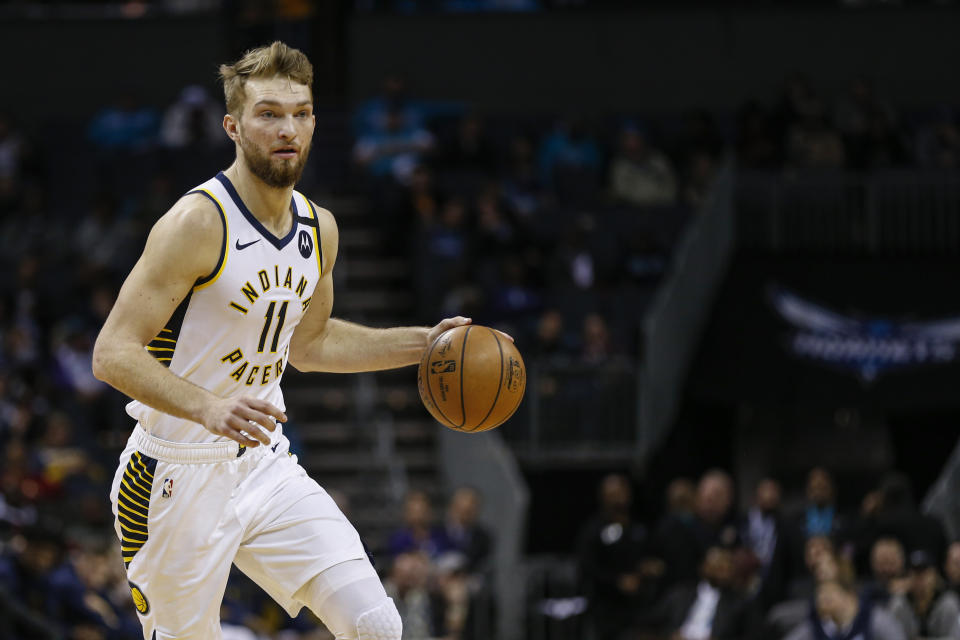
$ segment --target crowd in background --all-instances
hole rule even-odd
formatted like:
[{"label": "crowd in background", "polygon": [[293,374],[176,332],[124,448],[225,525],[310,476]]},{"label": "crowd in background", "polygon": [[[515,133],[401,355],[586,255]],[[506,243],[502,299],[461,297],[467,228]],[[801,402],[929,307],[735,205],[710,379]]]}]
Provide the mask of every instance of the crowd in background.
[{"label": "crowd in background", "polygon": [[578,552],[581,591],[589,598],[588,616],[593,637],[614,639],[665,638],[680,640],[786,638],[790,640],[861,638],[912,640],[916,638],[960,638],[960,541],[949,542],[943,524],[935,517],[921,513],[914,502],[910,482],[903,474],[891,473],[862,498],[859,510],[847,514],[838,507],[836,486],[829,471],[818,467],[809,472],[802,497],[792,503],[783,502],[780,482],[770,476],[757,482],[749,505],[736,509],[734,480],[723,470],[709,470],[696,482],[686,478],[675,479],[667,489],[663,516],[650,524],[638,521],[631,513],[632,493],[628,478],[616,474],[604,478],[599,491],[600,509],[581,531]]},{"label": "crowd in background", "polygon": [[[703,204],[728,147],[744,169],[831,171],[913,167],[956,169],[960,155],[958,117],[947,109],[903,116],[865,80],[855,80],[845,94],[830,102],[797,74],[772,106],[752,102],[730,118],[697,111],[681,117],[614,117],[598,120],[572,115],[537,117],[486,115],[409,98],[401,78],[388,79],[383,94],[359,106],[354,115],[351,188],[361,190],[375,206],[389,241],[383,251],[411,260],[422,320],[460,313],[511,328],[529,358],[595,364],[636,356],[638,322],[686,219]],[[85,140],[73,147],[0,113],[0,313],[0,620],[17,619],[41,637],[114,638],[138,636],[113,532],[107,494],[117,455],[131,428],[120,396],[91,376],[92,343],[152,223],[191,185],[204,179],[183,158],[230,158],[231,150],[219,129],[221,105],[202,88],[188,86],[174,103],[161,110],[122,94],[81,129]],[[644,618],[631,623],[703,637],[703,621],[682,607],[699,601],[699,590],[675,591],[701,574],[720,575],[739,612],[778,610],[773,604],[816,596],[845,611],[877,610],[876,598],[853,600],[847,566],[868,577],[873,540],[862,528],[895,506],[891,487],[850,523],[813,502],[796,526],[777,514],[774,485],[768,482],[743,522],[681,483],[672,489],[669,515],[654,529],[622,528],[614,548],[628,540],[642,550],[636,570],[610,581],[583,564],[597,606],[637,604],[652,616],[664,602],[676,627]],[[459,557],[431,538],[424,548],[422,515],[407,515],[411,533],[382,570],[408,617],[424,628],[462,628],[484,576],[470,547]],[[904,606],[927,597],[912,577],[926,567],[943,568],[945,545],[923,546],[908,538],[879,548],[900,558],[887,581],[893,618],[907,620]],[[611,521],[597,530],[601,545],[612,536]],[[624,518],[623,508],[614,508],[603,517]],[[706,486],[730,484],[713,474]]]},{"label": "crowd in background", "polygon": [[809,78],[799,73],[786,77],[781,94],[769,104],[753,100],[731,115],[694,111],[682,115],[586,117],[570,114],[525,117],[475,113],[465,106],[411,99],[400,75],[387,78],[380,95],[360,105],[355,114],[353,162],[366,178],[361,184],[383,214],[396,251],[413,255],[421,319],[458,313],[506,325],[543,355],[586,360],[636,352],[637,322],[669,261],[671,250],[686,221],[703,203],[729,149],[740,170],[785,173],[867,172],[919,168],[932,171],[955,171],[960,164],[960,130],[957,113],[947,107],[900,113],[867,78],[855,78],[841,94],[831,98],[818,92]]}]

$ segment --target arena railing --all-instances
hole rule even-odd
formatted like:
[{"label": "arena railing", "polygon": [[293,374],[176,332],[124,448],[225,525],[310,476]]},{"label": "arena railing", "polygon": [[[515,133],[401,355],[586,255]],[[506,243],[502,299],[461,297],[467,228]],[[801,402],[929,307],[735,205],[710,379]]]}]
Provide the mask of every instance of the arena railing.
[{"label": "arena railing", "polygon": [[737,177],[736,200],[738,242],[743,249],[773,252],[805,252],[883,256],[908,255],[951,255],[960,252],[960,175],[955,171],[909,169],[866,172],[790,172],[740,171]]},{"label": "arena railing", "polygon": [[533,361],[529,363],[526,395],[523,403],[504,434],[514,452],[526,461],[575,463],[579,461],[592,462],[605,458],[628,459],[632,456],[637,432],[636,419],[637,368],[633,362],[625,359],[612,359],[606,362],[596,364],[556,361]]}]

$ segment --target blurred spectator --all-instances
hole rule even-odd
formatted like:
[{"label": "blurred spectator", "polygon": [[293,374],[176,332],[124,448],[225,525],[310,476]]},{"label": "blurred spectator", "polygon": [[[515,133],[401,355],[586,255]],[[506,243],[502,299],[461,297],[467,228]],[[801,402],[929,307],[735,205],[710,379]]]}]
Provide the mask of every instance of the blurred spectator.
[{"label": "blurred spectator", "polygon": [[529,276],[529,271],[523,260],[515,256],[508,256],[503,259],[499,266],[499,276],[496,282],[492,283],[494,290],[489,293],[490,306],[489,310],[494,318],[501,321],[515,320],[526,316],[537,311],[541,307],[542,296],[538,288],[534,287]]},{"label": "blurred spectator", "polygon": [[562,239],[553,252],[550,277],[553,285],[571,284],[579,289],[588,290],[593,288],[598,278],[598,257],[595,250],[591,245],[592,236],[596,226],[594,219],[588,215],[581,215],[563,231]]},{"label": "blurred spectator", "polygon": [[787,129],[786,143],[788,165],[800,169],[842,169],[846,161],[846,152],[842,138],[837,131],[832,128],[827,118],[824,105],[818,97],[811,95],[804,101],[802,111],[798,112],[798,117]]},{"label": "blurred spectator", "polygon": [[645,554],[646,530],[631,514],[632,492],[629,480],[621,474],[610,474],[601,481],[599,493],[599,511],[581,529],[578,536],[578,561],[581,581],[589,602],[589,620],[596,638],[616,638],[635,623],[639,607],[651,599],[651,585],[641,572],[641,562]]},{"label": "blurred spectator", "polygon": [[414,170],[424,155],[432,150],[434,145],[433,137],[426,129],[404,124],[403,114],[398,111],[389,111],[386,115],[384,130],[371,131],[358,138],[354,147],[353,156],[356,163],[371,175],[379,178],[390,177],[401,185],[409,185]]},{"label": "blurred spectator", "polygon": [[905,579],[905,561],[903,548],[899,541],[894,538],[880,538],[874,543],[870,553],[870,565],[871,575],[864,592],[869,594],[873,600],[882,606],[888,605],[893,597],[902,594],[909,585]]},{"label": "blurred spectator", "polygon": [[678,478],[671,481],[666,490],[666,512],[657,523],[653,538],[653,546],[656,554],[663,560],[665,569],[664,585],[672,585],[678,582],[695,580],[697,575],[700,549],[695,526],[696,487],[693,482],[687,478]]},{"label": "blurred spectator", "polygon": [[534,336],[531,347],[532,353],[538,358],[546,360],[561,360],[570,356],[575,347],[565,332],[563,315],[556,309],[552,308],[544,311],[537,322]]},{"label": "blurred spectator", "polygon": [[822,467],[813,468],[808,474],[805,492],[805,502],[799,515],[799,527],[805,537],[818,536],[832,536],[841,530],[842,522],[837,511],[835,489],[833,479],[830,473]]},{"label": "blurred spectator", "polygon": [[807,539],[804,548],[804,570],[801,574],[793,576],[786,590],[785,599],[770,607],[765,623],[766,632],[772,637],[781,638],[804,621],[808,616],[811,602],[815,596],[817,585],[826,581],[842,579],[852,582],[854,576],[853,567],[848,563],[841,564],[829,538],[822,536],[815,536]]},{"label": "blurred spectator", "polygon": [[851,584],[837,580],[829,580],[818,584],[813,607],[808,621],[801,624],[787,636],[787,640],[843,640],[857,638],[871,638],[875,640],[908,640],[895,618],[882,608],[873,606],[869,598],[858,598]]},{"label": "blurred spectator", "polygon": [[190,85],[183,88],[176,102],[169,106],[164,114],[160,135],[161,142],[165,146],[178,149],[183,148],[205,146],[209,147],[225,145],[230,139],[225,135],[222,125],[225,108],[221,101],[213,100],[204,87],[197,85]]},{"label": "blurred spectator", "polygon": [[944,574],[946,581],[946,587],[952,590],[960,596],[960,542],[954,541],[948,546],[944,566]]},{"label": "blurred spectator", "polygon": [[50,574],[49,614],[73,628],[73,637],[100,638],[107,640],[134,640],[142,635],[142,628],[133,611],[130,593],[119,556],[115,549],[100,551],[88,548],[81,548],[73,553]]},{"label": "blurred spectator", "polygon": [[489,568],[489,562],[492,549],[492,537],[488,530],[478,521],[481,499],[479,492],[471,487],[459,487],[454,492],[449,503],[445,525],[446,536],[451,546],[465,557],[466,562],[464,568],[468,573],[475,573]]},{"label": "blurred spectator", "polygon": [[443,596],[429,587],[430,573],[430,560],[425,554],[418,552],[403,552],[395,558],[390,572],[384,583],[384,588],[396,605],[402,619],[404,640],[429,640],[443,635],[445,614]]},{"label": "blurred spectator", "polygon": [[773,117],[776,130],[781,139],[785,140],[789,131],[793,126],[814,115],[822,112],[822,105],[813,88],[809,79],[804,73],[794,71],[786,77],[781,93],[773,110]]},{"label": "blurred spectator", "polygon": [[445,639],[458,640],[464,636],[471,609],[470,597],[471,579],[467,569],[467,558],[459,552],[448,552],[438,557],[435,564],[435,589],[442,599],[443,620],[442,625]]},{"label": "blurred spectator", "polygon": [[746,514],[741,529],[741,537],[745,545],[757,562],[759,583],[757,587],[757,600],[764,610],[784,597],[789,570],[787,551],[790,547],[789,533],[785,528],[780,514],[781,488],[779,483],[771,478],[764,478],[756,485],[753,504]]},{"label": "blurred spectator", "polygon": [[781,489],[779,483],[771,478],[763,478],[756,486],[753,505],[747,511],[742,534],[745,546],[753,552],[763,569],[768,568],[772,562],[778,539],[783,532],[779,531],[778,513],[781,497]]},{"label": "blurred spectator", "polygon": [[395,226],[406,225],[413,225],[426,226],[434,223],[439,219],[441,203],[443,199],[436,186],[433,172],[426,165],[418,165],[412,173],[410,183],[404,193],[404,197],[400,210],[400,218]]},{"label": "blurred spectator", "polygon": [[734,493],[733,480],[727,472],[714,468],[703,475],[697,488],[695,514],[703,550],[711,546],[719,546],[730,548],[739,542],[733,507]]},{"label": "blurred spectator", "polygon": [[891,123],[896,122],[896,112],[890,104],[880,99],[876,94],[872,81],[865,77],[861,76],[855,78],[851,81],[847,91],[837,102],[835,114],[835,121],[839,131],[853,144],[857,144],[858,140],[867,137],[871,128],[873,118],[878,115]]},{"label": "blurred spectator", "polygon": [[13,128],[13,123],[9,114],[0,111],[0,185],[9,185],[5,187],[0,187],[0,189],[12,189],[21,177],[21,155],[23,143],[22,134]]},{"label": "blurred spectator", "polygon": [[63,388],[75,393],[81,399],[92,400],[104,393],[107,388],[106,384],[95,378],[92,372],[92,361],[94,337],[78,317],[70,317],[61,322],[54,335],[52,348],[57,380]]},{"label": "blurred spectator", "polygon": [[82,264],[89,265],[89,269],[96,271],[121,272],[124,267],[134,261],[137,249],[133,241],[139,234],[136,227],[129,219],[120,215],[119,204],[112,194],[103,191],[95,198],[89,213],[80,223],[73,246]]},{"label": "blurred spectator", "polygon": [[921,549],[910,554],[910,573],[906,592],[895,597],[890,605],[890,611],[902,626],[907,638],[960,638],[960,600],[956,594],[944,588],[943,582],[930,554]]},{"label": "blurred spectator", "polygon": [[33,527],[13,539],[12,545],[0,555],[0,613],[5,624],[3,631],[15,634],[14,638],[25,638],[58,639],[70,633],[71,629],[62,621],[52,616],[48,606],[50,594],[50,574],[61,560],[63,548],[59,533],[45,527]]},{"label": "blurred spectator", "polygon": [[554,184],[556,169],[561,168],[582,171],[585,176],[600,172],[602,159],[599,145],[589,133],[584,122],[576,118],[570,118],[558,123],[556,127],[541,143],[538,162],[541,180],[546,184]]},{"label": "blurred spectator", "polygon": [[611,189],[614,197],[629,204],[640,206],[671,204],[676,200],[677,188],[675,173],[666,154],[650,145],[644,132],[636,124],[628,124],[621,131],[619,137],[619,153],[611,160],[610,177]]},{"label": "blurred spectator", "polygon": [[433,558],[453,548],[443,528],[433,524],[433,512],[427,494],[421,491],[412,491],[407,494],[404,502],[403,515],[404,526],[392,534],[389,539],[388,548],[390,554],[395,557],[402,553],[415,552],[423,553],[428,558]]},{"label": "blurred spectator", "polygon": [[690,155],[684,177],[682,192],[682,199],[683,203],[695,208],[701,207],[705,202],[713,185],[717,170],[716,160],[709,153],[698,151]]},{"label": "blurred spectator", "polygon": [[740,639],[749,637],[756,625],[753,612],[748,602],[732,589],[733,571],[733,559],[731,550],[715,546],[706,550],[700,572],[701,580],[695,585],[683,585],[676,587],[667,595],[663,605],[663,614],[672,640],[709,640]]},{"label": "blurred spectator", "polygon": [[857,140],[856,144],[847,146],[849,159],[848,166],[859,169],[879,169],[905,166],[909,160],[907,148],[902,133],[888,116],[879,111],[875,111],[870,114],[869,125],[865,136]]},{"label": "blurred spectator", "polygon": [[[369,100],[357,107],[354,118],[354,133],[359,138],[388,132],[392,126],[402,129],[416,130],[424,127],[424,113],[422,108],[408,98],[405,78],[399,74],[390,74],[384,79],[380,95]],[[395,121],[392,125],[391,120]]]},{"label": "blurred spectator", "polygon": [[852,81],[846,94],[841,97],[837,105],[835,119],[838,129],[843,136],[849,157],[849,166],[855,168],[878,168],[899,165],[906,161],[906,151],[896,130],[896,114],[893,108],[876,95],[871,81],[864,77],[858,77]]},{"label": "blurred spectator", "polygon": [[522,218],[528,219],[540,209],[543,192],[543,185],[539,180],[533,144],[529,138],[521,136],[513,139],[510,144],[509,158],[502,176],[502,189],[503,195],[511,208]]},{"label": "blurred spectator", "polygon": [[417,253],[420,257],[417,263],[417,288],[423,317],[430,317],[434,314],[437,301],[458,281],[465,275],[470,259],[470,239],[467,224],[467,210],[465,200],[458,198],[451,198],[445,202],[437,220],[422,225],[418,230]]},{"label": "blurred spectator", "polygon": [[489,175],[493,173],[496,167],[496,151],[486,135],[481,117],[475,113],[469,113],[462,118],[458,124],[455,135],[448,140],[442,142],[437,163],[445,170],[470,171],[485,175]]},{"label": "blurred spectator", "polygon": [[143,151],[148,149],[155,143],[159,128],[159,118],[156,111],[150,107],[142,106],[134,94],[129,91],[118,96],[113,106],[106,107],[95,115],[87,130],[87,136],[94,145],[105,150],[118,149],[116,150]]},{"label": "blurred spectator", "polygon": [[944,107],[937,110],[932,123],[924,127],[918,132],[915,143],[917,160],[920,165],[926,167],[946,169],[957,169],[960,165],[960,128],[956,114],[952,109]]},{"label": "blurred spectator", "polygon": [[596,313],[590,313],[583,319],[581,361],[589,365],[597,365],[607,361],[616,353],[611,341],[610,331],[604,318]]},{"label": "blurred spectator", "polygon": [[505,208],[498,189],[494,184],[481,191],[476,200],[476,227],[474,231],[475,243],[475,251],[480,261],[491,262],[501,261],[508,256],[515,255],[520,247],[520,237],[511,215]]},{"label": "blurred spectator", "polygon": [[925,550],[933,557],[936,565],[942,565],[946,544],[946,537],[943,525],[936,517],[921,513],[915,505],[910,481],[904,474],[897,472],[889,473],[883,480],[880,489],[880,508],[874,523],[876,535],[896,537],[907,551],[911,552],[917,550]]},{"label": "blurred spectator", "polygon": [[744,105],[737,114],[737,135],[736,148],[738,165],[746,169],[771,169],[781,166],[781,143],[776,133],[770,116],[762,106],[754,100]]}]

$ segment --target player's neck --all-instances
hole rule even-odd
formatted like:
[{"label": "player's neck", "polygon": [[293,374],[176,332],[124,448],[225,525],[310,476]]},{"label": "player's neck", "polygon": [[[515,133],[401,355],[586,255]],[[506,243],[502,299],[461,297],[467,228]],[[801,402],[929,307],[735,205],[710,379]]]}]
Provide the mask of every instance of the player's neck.
[{"label": "player's neck", "polygon": [[279,188],[270,186],[257,177],[245,166],[237,160],[224,173],[233,184],[244,203],[253,215],[269,230],[279,237],[284,235],[289,231],[291,222],[290,211],[293,186]]}]

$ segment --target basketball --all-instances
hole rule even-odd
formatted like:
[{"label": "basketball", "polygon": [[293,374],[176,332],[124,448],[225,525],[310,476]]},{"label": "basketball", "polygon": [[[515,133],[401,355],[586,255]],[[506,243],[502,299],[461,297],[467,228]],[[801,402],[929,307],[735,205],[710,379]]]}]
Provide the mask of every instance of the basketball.
[{"label": "basketball", "polygon": [[516,411],[525,392],[526,376],[523,360],[512,341],[488,327],[477,325],[467,325],[451,329],[440,335],[426,351],[420,363],[418,373],[418,388],[423,404],[435,419],[446,427],[462,432],[475,433],[490,430],[502,424]]}]

